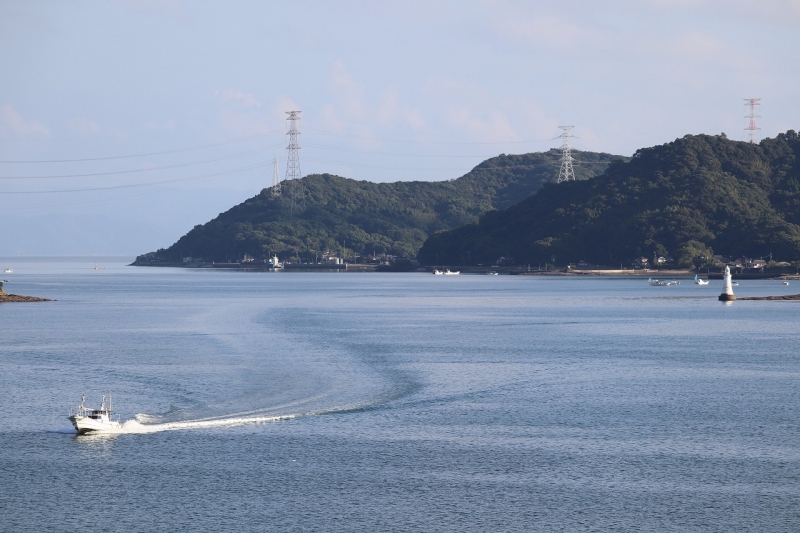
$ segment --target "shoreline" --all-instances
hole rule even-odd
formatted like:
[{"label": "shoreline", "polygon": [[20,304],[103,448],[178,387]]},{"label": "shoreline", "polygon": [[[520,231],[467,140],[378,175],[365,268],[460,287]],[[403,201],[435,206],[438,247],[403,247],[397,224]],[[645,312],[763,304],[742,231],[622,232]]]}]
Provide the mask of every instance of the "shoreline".
[{"label": "shoreline", "polygon": [[15,295],[15,294],[0,293],[0,303],[9,302],[41,302],[54,301],[50,299],[28,296]]},{"label": "shoreline", "polygon": [[795,295],[772,296],[751,296],[737,297],[736,301],[741,301],[745,300],[754,301],[800,301],[800,294],[793,294]]},{"label": "shoreline", "polygon": [[[397,269],[387,268],[383,265],[368,264],[345,263],[338,265],[317,264],[293,265],[285,267],[279,271],[300,272],[345,272],[416,273],[430,274],[434,268],[454,270],[466,275],[480,275],[492,271],[507,275],[537,276],[654,278],[658,279],[669,278],[692,278],[697,275],[704,279],[717,280],[722,279],[722,272],[701,272],[685,269],[657,270],[653,269],[584,269],[560,268],[556,270],[527,270],[517,267],[455,266],[440,265],[407,269]],[[214,264],[190,265],[183,263],[157,263],[144,264],[134,262],[126,266],[142,267],[171,268],[249,272],[275,272],[276,270],[259,264],[225,263]],[[800,280],[800,275],[782,272],[745,272],[734,274],[735,279],[744,280],[764,279],[769,280]]]}]

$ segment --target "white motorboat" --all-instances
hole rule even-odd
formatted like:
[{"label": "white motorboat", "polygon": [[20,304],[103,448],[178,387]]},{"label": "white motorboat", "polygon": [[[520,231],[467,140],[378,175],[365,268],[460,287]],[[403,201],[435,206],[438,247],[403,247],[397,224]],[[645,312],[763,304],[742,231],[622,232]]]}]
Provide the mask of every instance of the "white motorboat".
[{"label": "white motorboat", "polygon": [[434,275],[444,275],[444,272],[437,269],[434,269],[433,272]]},{"label": "white motorboat", "polygon": [[652,279],[648,279],[650,285],[653,286],[664,286],[679,285],[680,283],[679,281],[673,280],[668,281],[664,280]]},{"label": "white motorboat", "polygon": [[452,271],[448,269],[446,269],[443,274],[444,275],[460,275],[460,271]]},{"label": "white motorboat", "polygon": [[13,273],[13,269],[9,268],[8,269],[4,269],[4,273]]},{"label": "white motorboat", "polygon": [[695,275],[694,279],[694,283],[697,285],[708,285],[709,283],[709,281],[708,280],[704,280]]},{"label": "white motorboat", "polygon": [[494,271],[489,271],[485,274],[490,275],[496,275],[494,276],[498,275],[498,272]]},{"label": "white motorboat", "polygon": [[[94,432],[100,432],[118,430],[121,426],[118,415],[116,417],[112,410],[111,390],[107,397],[103,396],[101,402],[100,409],[94,409],[85,406],[85,395],[82,396],[81,404],[76,408],[70,409],[68,417],[79,434],[84,434]],[[106,400],[109,406],[106,409]]]},{"label": "white motorboat", "polygon": [[784,280],[783,283],[783,285],[789,285],[789,281],[788,280]]},{"label": "white motorboat", "polygon": [[283,265],[279,260],[277,256],[278,255],[274,255],[269,261],[270,268],[275,269],[280,269],[284,266]]}]

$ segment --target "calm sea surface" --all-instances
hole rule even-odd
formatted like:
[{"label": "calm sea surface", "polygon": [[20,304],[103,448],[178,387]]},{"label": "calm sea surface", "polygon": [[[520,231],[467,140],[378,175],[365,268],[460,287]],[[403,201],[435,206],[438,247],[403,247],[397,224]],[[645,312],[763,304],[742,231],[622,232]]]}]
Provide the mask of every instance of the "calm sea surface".
[{"label": "calm sea surface", "polygon": [[[676,287],[650,287],[644,279],[587,279],[504,276],[443,277],[421,274],[246,273],[126,267],[121,259],[79,259],[4,259],[6,292],[52,298],[48,303],[0,304],[0,531],[799,531],[800,520],[800,302],[717,302],[721,281],[699,288],[686,279]],[[84,393],[93,407],[109,387],[124,424],[119,435],[75,436],[65,415]],[[800,282],[743,281],[737,295],[800,293]]]}]

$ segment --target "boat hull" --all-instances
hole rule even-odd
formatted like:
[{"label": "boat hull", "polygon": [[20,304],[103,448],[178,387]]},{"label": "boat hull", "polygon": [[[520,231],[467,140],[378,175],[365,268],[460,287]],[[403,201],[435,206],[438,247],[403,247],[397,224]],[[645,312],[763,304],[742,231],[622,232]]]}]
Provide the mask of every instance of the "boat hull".
[{"label": "boat hull", "polygon": [[117,430],[121,427],[119,422],[115,421],[100,421],[88,417],[78,416],[70,416],[69,419],[79,434],[83,434],[95,432],[100,432]]}]

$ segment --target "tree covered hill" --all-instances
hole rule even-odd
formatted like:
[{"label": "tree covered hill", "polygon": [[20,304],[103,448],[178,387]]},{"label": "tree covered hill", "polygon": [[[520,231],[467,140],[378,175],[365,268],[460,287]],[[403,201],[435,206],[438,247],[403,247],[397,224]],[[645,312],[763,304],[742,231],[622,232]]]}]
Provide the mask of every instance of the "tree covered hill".
[{"label": "tree covered hill", "polygon": [[547,184],[535,195],[505,210],[485,213],[479,222],[431,236],[419,253],[420,260],[429,264],[464,264],[468,257],[475,263],[490,263],[502,256],[512,256],[517,264],[537,264],[554,261],[560,264],[585,260],[594,263],[613,265],[627,263],[636,256],[672,255],[681,266],[699,266],[710,260],[712,252],[724,255],[758,257],[772,254],[777,259],[791,261],[800,259],[800,138],[792,130],[757,144],[732,141],[723,136],[689,135],[670,143],[637,151],[629,161],[614,162],[603,175],[588,181]]},{"label": "tree covered hill", "polygon": [[[545,183],[557,180],[560,164],[560,151],[551,150],[547,152],[518,155],[501,155],[483,162],[463,177],[445,182],[404,181],[392,183],[357,181],[328,174],[310,175],[302,178],[305,208],[293,211],[287,196],[274,197],[270,188],[221,214],[206,224],[196,226],[170,247],[138,257],[137,264],[152,264],[161,261],[176,262],[187,256],[200,257],[207,261],[234,261],[248,254],[258,259],[267,257],[270,252],[277,253],[282,260],[294,257],[314,257],[314,251],[329,251],[339,253],[366,255],[374,252],[413,257],[430,233],[475,222],[485,212],[509,207],[534,193]],[[585,180],[602,173],[613,160],[625,158],[608,154],[576,151],[575,176]]]}]

